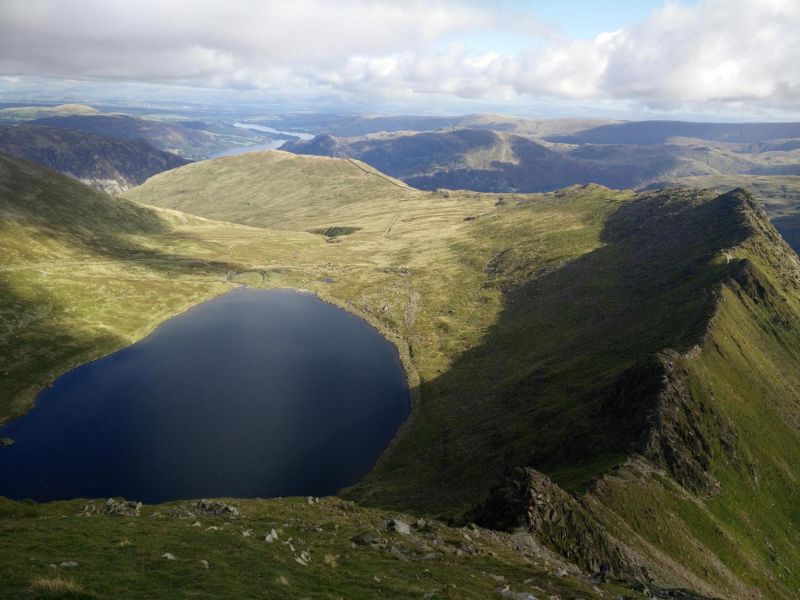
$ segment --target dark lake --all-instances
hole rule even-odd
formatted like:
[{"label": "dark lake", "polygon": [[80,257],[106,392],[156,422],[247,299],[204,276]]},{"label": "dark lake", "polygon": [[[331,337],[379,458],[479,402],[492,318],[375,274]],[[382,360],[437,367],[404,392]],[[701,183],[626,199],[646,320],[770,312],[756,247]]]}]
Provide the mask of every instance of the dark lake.
[{"label": "dark lake", "polygon": [[285,290],[239,289],[202,304],[162,324],[149,337],[129,347],[67,373],[39,395],[34,410],[0,428],[0,437],[12,437],[16,443],[0,450],[0,495],[38,500],[119,496],[147,502],[206,497],[264,497],[330,494],[359,480],[371,467],[409,413],[409,392],[396,349],[366,322],[309,294]]}]

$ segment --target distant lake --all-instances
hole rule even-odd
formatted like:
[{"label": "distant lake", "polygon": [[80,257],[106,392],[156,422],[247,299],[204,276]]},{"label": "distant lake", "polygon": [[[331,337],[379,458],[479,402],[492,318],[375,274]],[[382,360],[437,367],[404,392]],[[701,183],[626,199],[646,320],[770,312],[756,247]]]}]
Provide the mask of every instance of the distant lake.
[{"label": "distant lake", "polygon": [[239,146],[231,148],[212,154],[209,158],[215,158],[223,156],[235,155],[266,150],[274,150],[280,148],[286,141],[297,138],[304,140],[308,140],[313,139],[314,135],[309,133],[301,132],[282,131],[269,127],[255,124],[241,123],[234,123],[234,127],[272,133],[278,135],[284,135],[288,137],[263,143],[246,146]]},{"label": "distant lake", "polygon": [[409,392],[396,348],[363,320],[310,294],[286,290],[239,289],[197,306],[159,326],[150,336],[131,346],[65,374],[38,396],[34,410],[0,428],[0,437],[12,437],[16,443],[0,450],[0,496],[46,501],[59,499],[120,496],[146,502],[205,497],[270,497],[294,495],[327,495],[356,482],[369,470],[409,413]]}]

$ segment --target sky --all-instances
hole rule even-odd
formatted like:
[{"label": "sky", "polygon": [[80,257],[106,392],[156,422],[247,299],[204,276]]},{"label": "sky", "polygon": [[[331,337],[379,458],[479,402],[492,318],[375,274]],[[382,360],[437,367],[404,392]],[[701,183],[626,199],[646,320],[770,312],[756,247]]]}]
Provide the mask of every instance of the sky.
[{"label": "sky", "polygon": [[441,114],[480,110],[542,116],[595,116],[745,120],[800,119],[800,0],[495,0],[0,0],[0,101],[26,97],[82,99],[181,100],[265,103],[271,106],[349,108],[367,112],[422,112]]}]

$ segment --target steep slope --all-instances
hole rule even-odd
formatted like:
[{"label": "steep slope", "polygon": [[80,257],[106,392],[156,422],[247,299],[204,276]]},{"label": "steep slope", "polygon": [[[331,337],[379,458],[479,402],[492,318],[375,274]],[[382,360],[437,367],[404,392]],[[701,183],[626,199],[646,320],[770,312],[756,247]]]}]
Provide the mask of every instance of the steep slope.
[{"label": "steep slope", "polygon": [[682,177],[672,181],[655,184],[659,187],[686,187],[694,189],[712,188],[721,192],[738,187],[745,188],[759,200],[773,223],[782,236],[796,252],[800,252],[800,176],[784,176],[774,175],[770,176],[750,175],[710,175],[708,176]]},{"label": "steep slope", "polygon": [[[515,526],[533,523],[552,546],[587,568],[605,556],[617,574],[635,578],[637,573],[730,598],[793,597],[798,585],[796,570],[800,523],[795,509],[800,471],[789,458],[800,451],[799,398],[795,366],[800,358],[800,270],[797,259],[747,193],[739,191],[720,196],[681,192],[655,194],[621,206],[607,220],[601,235],[605,245],[509,290],[504,312],[480,346],[469,351],[442,377],[426,385],[418,411],[395,446],[353,494],[361,500],[431,506],[451,514],[460,496],[473,497],[511,466],[533,467],[551,478],[529,480],[532,499],[521,498],[514,513],[496,497],[472,516],[495,527],[517,514]],[[501,275],[506,257],[497,260]],[[577,500],[560,490],[578,492]]]},{"label": "steep slope", "polygon": [[187,164],[187,160],[174,154],[159,150],[143,140],[117,140],[79,131],[59,129],[49,127],[17,125],[12,127],[0,125],[0,151],[53,169],[87,183],[96,189],[110,193],[119,193],[142,183],[151,176],[166,170]]},{"label": "steep slope", "polygon": [[229,282],[267,254],[283,263],[300,242],[315,242],[319,236],[305,234],[298,236],[215,223],[169,211],[148,208],[98,192],[75,180],[26,161],[0,154],[0,367],[0,423],[30,408],[34,395],[52,379],[72,367],[115,350],[142,337],[162,321],[196,303],[229,289]]}]

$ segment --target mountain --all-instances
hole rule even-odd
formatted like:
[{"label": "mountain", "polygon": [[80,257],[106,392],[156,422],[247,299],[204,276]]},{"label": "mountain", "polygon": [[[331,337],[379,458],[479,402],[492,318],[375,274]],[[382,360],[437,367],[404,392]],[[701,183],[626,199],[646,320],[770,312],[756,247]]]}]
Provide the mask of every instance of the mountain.
[{"label": "mountain", "polygon": [[709,188],[724,191],[738,187],[746,188],[753,193],[763,205],[772,222],[781,235],[796,252],[800,252],[800,176],[727,175],[712,175],[696,177],[685,177],[670,181],[653,184],[659,187],[688,187],[694,189],[705,189]]},{"label": "mountain", "polygon": [[[79,502],[40,505],[0,502],[0,549],[13,555],[9,578],[19,590],[69,549],[80,547],[92,576],[80,579],[86,593],[157,596],[164,586],[237,586],[226,594],[248,596],[256,588],[276,596],[327,589],[377,597],[417,597],[446,586],[453,597],[485,597],[503,585],[542,597],[640,597],[643,590],[658,598],[794,598],[800,583],[800,516],[797,511],[800,442],[800,263],[750,194],[739,189],[722,193],[683,189],[640,193],[588,184],[541,195],[416,190],[355,160],[263,152],[205,161],[163,172],[116,200],[31,164],[8,158],[0,161],[0,276],[6,288],[0,310],[10,326],[0,330],[6,383],[0,390],[0,415],[26,410],[35,391],[69,367],[140,338],[166,317],[234,285],[304,288],[367,319],[398,347],[413,393],[412,413],[371,473],[338,499],[238,500],[242,521],[206,532],[177,517],[194,506],[185,501],[141,509],[148,518],[132,521],[100,514],[78,517]],[[271,527],[281,527],[280,539],[310,549],[311,565],[300,565],[285,544],[267,544],[260,535]],[[407,536],[386,531],[386,519],[411,514],[424,519]],[[585,586],[601,560],[609,565],[612,585]],[[210,561],[210,582],[201,582],[201,559]],[[159,557],[166,551],[178,556],[177,569]],[[119,569],[99,569],[111,559]]]},{"label": "mountain", "polygon": [[[423,194],[380,179],[360,181],[352,161],[264,153],[196,164],[159,175],[126,195],[132,199],[243,222],[306,230],[325,224],[361,228],[330,247],[336,285],[327,293],[408,344],[408,360],[419,378],[411,417],[373,471],[345,495],[363,504],[513,529],[532,521],[545,544],[590,571],[600,556],[609,557],[617,576],[690,588],[708,596],[786,598],[794,596],[800,524],[792,507],[800,474],[785,458],[800,451],[796,365],[800,357],[800,264],[749,193],[675,190],[637,194],[587,186],[536,196],[438,192]],[[310,198],[281,198],[280,182],[300,181],[310,173],[320,174]],[[445,214],[423,217],[438,204],[440,211],[470,210],[460,223]],[[343,275],[361,260],[373,271]],[[383,190],[373,198],[368,184]],[[380,264],[394,265],[381,275]],[[347,176],[337,181],[336,168]]]},{"label": "mountain", "polygon": [[[459,129],[415,134],[389,134],[350,138],[338,138],[326,135],[318,136],[311,140],[286,142],[281,149],[301,154],[355,158],[421,189],[451,188],[490,192],[531,192],[555,190],[569,185],[595,183],[616,188],[644,187],[654,182],[708,174],[747,172],[759,168],[750,157],[719,149],[701,147],[666,145],[654,146],[612,145],[591,145],[563,148],[521,135],[487,130]],[[800,172],[800,164],[792,167]]]},{"label": "mountain", "polygon": [[[601,594],[634,594],[631,584],[620,582],[595,585],[574,565],[553,553],[529,536],[454,526],[397,512],[367,508],[335,497],[308,503],[305,498],[230,501],[240,513],[227,519],[199,507],[195,500],[138,508],[141,518],[105,515],[105,500],[38,503],[0,499],[0,551],[3,573],[0,590],[2,596],[126,598],[170,595],[178,587],[205,595],[236,597],[302,595],[326,588],[353,597],[371,597],[416,598],[438,588],[457,590],[458,598],[483,599],[505,586],[517,592],[539,590],[565,597],[602,598]],[[146,335],[155,325],[191,305],[228,290],[238,282],[279,287],[328,287],[318,280],[330,267],[331,251],[347,244],[329,244],[322,235],[249,228],[147,207],[100,193],[74,180],[25,161],[0,155],[0,333],[3,385],[0,389],[0,421],[29,408],[34,392],[65,370],[124,346]],[[419,208],[429,203],[428,218],[462,223],[466,207],[442,212],[438,199],[395,187]],[[388,531],[386,523],[394,519],[411,524],[408,535]],[[279,535],[277,543],[264,542],[263,527]],[[66,557],[77,564],[77,572],[58,566]],[[192,527],[185,517],[194,514],[206,527]],[[363,275],[374,276],[371,266],[354,265]],[[401,282],[405,276],[395,271],[384,276]],[[177,572],[158,574],[160,570],[182,564]],[[306,160],[294,159],[306,171],[312,168]],[[364,172],[348,162],[341,170]],[[304,564],[294,558],[302,551],[309,557]],[[176,555],[175,563],[161,558],[165,552]],[[291,261],[297,272],[270,263],[285,265]],[[359,286],[355,277],[344,286]],[[281,165],[286,176],[293,168]]]},{"label": "mountain", "polygon": [[673,138],[685,138],[741,144],[754,144],[789,138],[800,138],[800,123],[702,123],[675,121],[638,121],[632,122],[606,124],[569,134],[551,135],[546,137],[549,141],[574,144],[619,144],[652,145],[666,144]]},{"label": "mountain", "polygon": [[97,189],[111,193],[118,193],[142,183],[151,176],[163,171],[185,165],[188,161],[176,155],[157,149],[143,140],[120,140],[78,131],[39,126],[16,125],[12,126],[0,126],[0,151],[53,169],[87,183]]},{"label": "mountain", "polygon": [[184,122],[169,122],[153,120],[118,114],[99,114],[97,115],[75,115],[40,118],[26,122],[32,126],[42,126],[81,131],[107,137],[125,140],[144,140],[159,149],[177,154],[189,159],[202,159],[232,147],[252,144],[273,138],[273,134],[236,128],[230,125],[194,121]]}]

